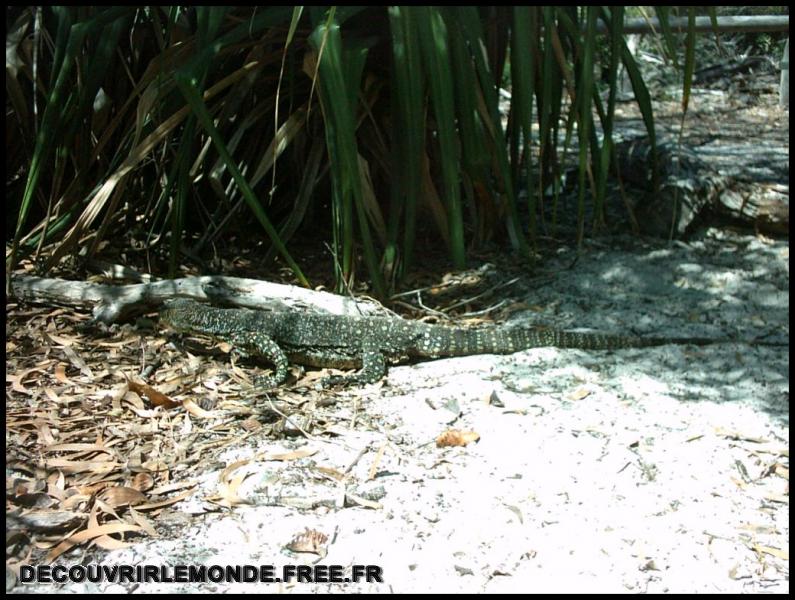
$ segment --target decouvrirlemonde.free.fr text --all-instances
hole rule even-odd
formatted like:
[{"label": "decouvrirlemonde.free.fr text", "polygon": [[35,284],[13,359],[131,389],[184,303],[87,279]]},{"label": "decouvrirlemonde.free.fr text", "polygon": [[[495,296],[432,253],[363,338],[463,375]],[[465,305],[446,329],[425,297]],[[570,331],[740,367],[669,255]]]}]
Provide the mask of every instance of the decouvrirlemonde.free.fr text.
[{"label": "decouvrirlemonde.free.fr text", "polygon": [[22,583],[78,583],[87,581],[94,583],[108,582],[113,583],[283,583],[355,583],[360,582],[383,583],[383,569],[375,565],[352,565],[347,568],[342,565],[283,565],[279,567],[271,565],[110,565],[88,564],[67,566],[63,565],[21,565],[18,579]]}]

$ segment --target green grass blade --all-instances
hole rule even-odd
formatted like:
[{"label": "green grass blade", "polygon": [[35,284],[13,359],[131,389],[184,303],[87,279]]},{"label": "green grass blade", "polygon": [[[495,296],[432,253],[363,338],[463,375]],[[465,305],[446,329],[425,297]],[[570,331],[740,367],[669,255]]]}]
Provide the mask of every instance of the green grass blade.
[{"label": "green grass blade", "polygon": [[358,103],[359,82],[367,53],[367,47],[354,43],[344,52],[339,27],[336,23],[318,25],[310,37],[310,42],[319,53],[320,95],[323,110],[329,156],[332,165],[331,174],[334,186],[334,203],[336,207],[335,229],[341,229],[342,239],[337,241],[343,253],[342,271],[343,283],[349,284],[352,273],[353,231],[352,204],[355,209],[360,231],[365,262],[376,292],[380,297],[386,294],[367,218],[361,182],[362,175],[359,166],[359,155],[357,147],[355,110]]},{"label": "green grass blade", "polygon": [[[418,10],[410,7],[403,8],[395,6],[388,9],[390,21],[392,45],[394,84],[392,100],[396,115],[393,120],[394,170],[395,179],[393,188],[394,192],[388,228],[388,241],[384,256],[385,266],[389,272],[397,269],[395,276],[400,279],[413,262],[413,251],[416,233],[416,217],[417,203],[421,193],[423,148],[425,143],[425,128],[423,72],[417,27]],[[401,264],[397,264],[397,244],[401,219],[401,208],[403,212],[403,257]]]},{"label": "green grass blade", "polygon": [[535,240],[537,234],[536,213],[536,193],[533,181],[533,171],[531,145],[533,104],[535,95],[536,55],[537,23],[537,7],[513,7],[513,26],[511,38],[511,68],[512,90],[511,106],[516,115],[523,146],[524,166],[527,180],[526,185],[528,197],[529,231],[531,240]]},{"label": "green grass blade", "polygon": [[651,151],[652,173],[653,188],[657,191],[659,183],[657,160],[656,134],[651,99],[648,89],[643,80],[639,69],[635,61],[624,40],[621,40],[621,57],[632,87],[634,95],[643,119],[649,139]]},{"label": "green grass blade", "polygon": [[719,52],[722,56],[726,56],[726,53],[720,42],[720,34],[718,22],[717,17],[717,10],[715,6],[708,6],[707,10],[713,30],[715,42]]},{"label": "green grass blade", "polygon": [[60,6],[55,5],[52,9],[53,14],[57,21],[55,41],[55,51],[52,62],[52,70],[50,74],[49,88],[52,90],[56,86],[58,77],[64,67],[63,63],[66,58],[68,41],[70,36],[73,23],[72,14],[74,7]]},{"label": "green grass blade", "polygon": [[228,151],[222,137],[215,127],[202,99],[202,95],[197,88],[197,84],[184,70],[175,74],[175,79],[178,86],[194,114],[212,140],[219,154],[225,162],[226,166],[240,190],[248,205],[268,235],[274,245],[278,250],[302,285],[309,287],[309,284],[300,269],[283,244],[245,178],[242,174],[233,158]]},{"label": "green grass blade", "polygon": [[431,101],[436,122],[440,152],[440,163],[445,193],[445,203],[448,220],[451,259],[456,268],[463,268],[465,264],[465,247],[459,183],[460,163],[458,146],[455,129],[454,92],[446,25],[438,9],[431,7],[417,7],[418,17],[417,21],[420,44],[425,68],[428,75]]},{"label": "green grass blade", "polygon": [[[286,245],[300,225],[312,200],[312,196],[316,188],[319,179],[322,174],[320,169],[324,153],[324,144],[322,138],[314,138],[306,162],[306,167],[303,172],[294,204],[289,215],[279,230],[279,237]],[[266,264],[272,261],[277,251],[273,245],[266,254],[264,260]]]},{"label": "green grass blade", "polygon": [[594,93],[593,63],[595,47],[597,7],[589,6],[585,8],[586,14],[586,30],[582,45],[581,67],[577,91],[576,102],[579,161],[578,170],[578,193],[577,238],[578,246],[582,245],[584,231],[586,176],[590,167],[588,152],[593,123],[591,104]]},{"label": "green grass blade", "polygon": [[508,235],[512,245],[525,257],[531,256],[527,242],[520,226],[505,137],[501,122],[497,89],[497,80],[490,71],[486,58],[483,32],[477,11],[474,7],[465,7],[455,10],[454,14],[460,24],[473,52],[473,58],[478,75],[483,100],[485,104],[485,114],[480,115],[484,122],[490,121],[488,128],[494,136],[494,149],[497,166],[505,191]]},{"label": "green grass blade", "polygon": [[684,122],[688,109],[695,63],[695,7],[688,7],[688,29],[685,42],[685,63],[683,85],[682,108],[682,126],[684,126]]},{"label": "green grass blade", "polygon": [[[132,10],[126,6],[121,8],[107,9],[88,21],[78,23],[70,26],[63,55],[53,88],[48,96],[40,128],[38,132],[19,211],[11,251],[7,260],[7,273],[10,273],[15,265],[20,236],[28,215],[32,199],[38,187],[43,166],[48,163],[50,156],[60,147],[59,140],[66,124],[64,119],[69,112],[68,91],[72,69],[77,61],[84,41],[89,34],[102,27],[126,16]],[[64,15],[59,31],[69,22],[66,10],[60,10],[58,14]]]},{"label": "green grass blade", "polygon": [[618,90],[618,74],[620,62],[620,51],[623,33],[624,7],[618,6],[602,10],[609,10],[611,15],[609,31],[609,43],[608,86],[608,100],[604,118],[602,122],[603,130],[603,138],[600,150],[598,168],[596,176],[597,184],[597,190],[594,227],[604,225],[604,200],[606,193],[609,170],[614,153],[613,132],[616,98]]},{"label": "green grass blade", "polygon": [[[489,209],[489,204],[482,202],[475,204],[473,184],[486,188],[490,183],[490,169],[493,152],[489,151],[493,144],[486,134],[477,106],[479,100],[477,92],[478,80],[466,42],[459,28],[451,27],[449,31],[451,58],[459,137],[461,145],[463,171],[466,176],[464,189],[468,209],[477,231],[481,232],[482,228],[478,222],[487,223],[487,215],[481,214]],[[477,208],[482,209],[479,215]]]},{"label": "green grass blade", "polygon": [[563,83],[560,71],[557,67],[551,33],[555,27],[554,18],[554,11],[552,7],[542,7],[545,34],[543,40],[541,90],[539,110],[539,160],[538,197],[543,202],[545,191],[545,187],[551,179],[553,185],[554,195],[552,214],[553,233],[556,221],[556,209],[559,186],[559,178],[557,174],[549,172],[558,164],[556,159],[557,137],[557,125],[559,121],[560,108],[562,97]]},{"label": "green grass blade", "polygon": [[177,276],[181,244],[184,230],[185,216],[188,208],[190,183],[189,170],[196,129],[196,117],[192,115],[187,118],[183,128],[179,146],[166,183],[166,188],[175,190],[171,215],[171,229],[169,263],[169,275],[172,279]]},{"label": "green grass blade", "polygon": [[674,66],[678,69],[678,59],[677,55],[678,45],[677,40],[670,26],[669,18],[670,14],[670,7],[663,6],[654,7],[660,26],[664,43],[663,47],[665,51],[665,55],[671,59]]}]

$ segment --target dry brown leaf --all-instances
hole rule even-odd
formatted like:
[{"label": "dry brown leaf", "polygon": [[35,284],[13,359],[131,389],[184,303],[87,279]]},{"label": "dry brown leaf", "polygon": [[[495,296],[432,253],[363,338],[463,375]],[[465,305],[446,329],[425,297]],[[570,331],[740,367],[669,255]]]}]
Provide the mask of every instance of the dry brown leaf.
[{"label": "dry brown leaf", "polygon": [[149,491],[150,495],[161,495],[185,488],[192,488],[197,485],[195,481],[179,481],[168,484],[159,486]]},{"label": "dry brown leaf", "polygon": [[73,366],[77,368],[82,374],[90,380],[94,377],[92,372],[86,363],[71,346],[62,346],[61,350]]},{"label": "dry brown leaf", "polygon": [[368,476],[367,480],[369,481],[373,480],[380,464],[386,449],[388,445],[388,442],[384,442],[379,448],[368,471]]},{"label": "dry brown leaf", "polygon": [[383,505],[380,503],[349,492],[345,494],[345,498],[352,504],[356,504],[370,509],[379,510],[383,508]]},{"label": "dry brown leaf", "polygon": [[150,402],[155,406],[162,406],[168,409],[174,408],[179,406],[183,403],[173,400],[164,394],[147,385],[130,380],[128,384],[129,389],[134,392],[149,399]]},{"label": "dry brown leaf", "polygon": [[52,469],[61,469],[68,473],[73,473],[90,472],[94,474],[106,474],[122,467],[121,463],[97,461],[75,461],[64,459],[55,458],[43,461],[45,468]]},{"label": "dry brown leaf", "polygon": [[128,388],[122,399],[123,400],[131,405],[130,407],[136,414],[143,413],[141,416],[149,416],[148,410],[140,396],[132,390]]},{"label": "dry brown leaf", "polygon": [[237,491],[243,482],[251,474],[250,472],[234,474],[236,470],[251,463],[252,459],[243,459],[230,464],[219,473],[219,479],[218,494],[206,499],[209,501],[227,507],[236,506],[245,502],[238,496]]},{"label": "dry brown leaf", "polygon": [[154,486],[155,481],[153,477],[148,473],[137,473],[133,478],[130,485],[132,488],[143,492],[151,490]]},{"label": "dry brown leaf", "polygon": [[48,479],[47,492],[54,497],[61,499],[64,497],[65,487],[65,477],[63,472],[59,471],[52,474]]},{"label": "dry brown leaf", "polygon": [[[189,489],[175,497],[147,504],[138,505],[134,508],[138,511],[151,510],[173,505],[192,495],[195,491],[195,489]],[[196,485],[194,482],[192,486]]]},{"label": "dry brown leaf", "polygon": [[92,540],[93,544],[105,550],[115,550],[128,548],[134,544],[132,543],[126,542],[107,536],[101,536]]},{"label": "dry brown leaf", "polygon": [[504,404],[496,390],[492,390],[489,394],[483,397],[483,403],[487,405],[494,406],[498,408],[504,408]]},{"label": "dry brown leaf", "polygon": [[83,513],[61,510],[40,510],[19,516],[15,515],[7,515],[7,525],[24,529],[36,532],[52,533],[69,531],[81,526],[86,522],[87,516]]},{"label": "dry brown leaf", "polygon": [[52,402],[58,404],[64,402],[55,392],[52,388],[46,386],[43,390],[48,399]]},{"label": "dry brown leaf", "polygon": [[43,446],[46,446],[55,443],[55,437],[52,432],[51,428],[49,424],[44,422],[37,422],[36,425],[36,429],[38,436],[38,443]]},{"label": "dry brown leaf", "polygon": [[759,545],[760,544],[753,544],[752,546],[753,550],[760,554],[767,554],[779,558],[783,560],[788,560],[789,556],[788,551],[772,547]]},{"label": "dry brown leaf", "polygon": [[56,335],[49,332],[45,332],[45,336],[49,341],[53,342],[58,346],[72,346],[78,344],[80,341],[80,339],[75,337],[66,337],[62,335]]},{"label": "dry brown leaf", "polygon": [[67,384],[71,384],[71,382],[66,375],[66,363],[59,363],[55,369],[54,375],[57,380],[62,383]]},{"label": "dry brown leaf", "polygon": [[241,428],[249,432],[254,432],[259,430],[262,428],[262,424],[254,417],[249,417],[240,423]]},{"label": "dry brown leaf", "polygon": [[219,481],[224,482],[230,480],[234,471],[241,467],[251,463],[253,459],[244,459],[233,462],[226,467],[220,472],[218,477]]},{"label": "dry brown leaf", "polygon": [[303,449],[291,452],[278,454],[271,454],[263,453],[256,456],[256,460],[269,461],[267,460],[282,461],[294,460],[311,456],[317,453],[318,449]]},{"label": "dry brown leaf", "polygon": [[473,431],[448,430],[436,438],[436,447],[465,446],[472,442],[480,440],[480,435]]},{"label": "dry brown leaf", "polygon": [[[134,337],[130,337],[122,340],[113,342],[101,341],[95,343],[96,347],[107,348],[122,348],[128,345],[133,343],[137,344],[138,340]],[[154,342],[151,343],[154,344]]]},{"label": "dry brown leaf", "polygon": [[776,534],[779,532],[775,526],[764,524],[744,523],[740,525],[739,524],[738,529],[752,532],[758,534]]},{"label": "dry brown leaf", "polygon": [[46,371],[38,367],[34,367],[22,371],[22,372],[15,375],[6,372],[6,381],[12,384],[12,390],[22,394],[31,395],[33,394],[33,392],[24,387],[23,380],[32,373],[46,373]]},{"label": "dry brown leaf", "polygon": [[189,399],[185,399],[182,403],[183,406],[189,414],[198,418],[207,419],[215,417],[216,415],[215,411],[207,411],[198,406],[196,403]]},{"label": "dry brown leaf", "polygon": [[86,503],[91,500],[92,494],[77,493],[66,497],[62,503],[62,508],[69,510],[78,506],[83,503]]},{"label": "dry brown leaf", "polygon": [[137,525],[139,525],[142,529],[145,532],[152,537],[159,537],[158,533],[149,519],[138,511],[131,507],[129,511],[131,516]]},{"label": "dry brown leaf", "polygon": [[96,497],[114,508],[122,506],[133,505],[142,503],[147,500],[146,496],[138,490],[130,487],[116,486],[104,490]]},{"label": "dry brown leaf", "polygon": [[100,523],[96,515],[103,515],[103,521],[107,521],[107,516],[112,517],[113,521],[123,521],[120,516],[113,507],[98,498],[94,498],[94,501],[91,510],[89,521],[89,527],[97,527]]},{"label": "dry brown leaf", "polygon": [[770,501],[784,504],[788,504],[789,500],[788,496],[784,494],[779,494],[770,492],[764,494],[764,498]]},{"label": "dry brown leaf", "polygon": [[592,393],[592,391],[585,387],[581,387],[567,395],[568,400],[576,401],[584,399]]},{"label": "dry brown leaf", "polygon": [[76,452],[72,457],[81,456],[87,454],[98,452],[106,453],[112,456],[115,454],[113,450],[101,444],[79,443],[62,443],[48,446],[44,448],[44,451],[49,452]]},{"label": "dry brown leaf", "polygon": [[345,479],[345,475],[336,469],[328,467],[324,467],[315,467],[314,470],[327,477],[335,481],[341,481]]},{"label": "dry brown leaf", "polygon": [[135,532],[142,531],[139,526],[122,523],[113,523],[90,528],[76,533],[60,543],[47,554],[46,562],[52,562],[56,558],[76,545],[98,537],[116,533]]},{"label": "dry brown leaf", "polygon": [[27,508],[45,509],[51,507],[55,503],[55,499],[51,498],[48,493],[40,492],[29,493],[21,486],[14,489],[14,495],[6,499],[14,504]]},{"label": "dry brown leaf", "polygon": [[320,531],[307,529],[306,527],[305,531],[295,536],[285,547],[292,552],[307,552],[317,554],[324,557],[327,553],[325,545],[328,541],[328,536]]},{"label": "dry brown leaf", "polygon": [[766,443],[770,441],[767,439],[758,437],[736,431],[727,430],[722,427],[716,427],[715,430],[716,435],[739,441],[746,441],[756,443]]}]

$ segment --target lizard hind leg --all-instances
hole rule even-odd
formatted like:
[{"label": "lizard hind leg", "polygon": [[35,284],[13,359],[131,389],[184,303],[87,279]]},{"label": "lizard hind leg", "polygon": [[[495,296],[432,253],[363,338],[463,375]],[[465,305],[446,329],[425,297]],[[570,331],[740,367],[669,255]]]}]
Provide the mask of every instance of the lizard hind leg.
[{"label": "lizard hind leg", "polygon": [[278,386],[287,378],[288,366],[288,359],[282,350],[272,338],[260,332],[252,333],[237,333],[230,337],[236,353],[243,358],[254,356],[262,357],[274,365],[274,374],[268,377],[264,376],[257,377],[255,381],[258,387],[271,388]]},{"label": "lizard hind leg", "polygon": [[321,381],[321,386],[326,387],[332,385],[340,385],[365,384],[374,383],[382,379],[386,372],[386,361],[382,352],[375,348],[369,348],[365,347],[362,351],[362,369],[357,373],[351,375],[333,376],[325,378]]}]

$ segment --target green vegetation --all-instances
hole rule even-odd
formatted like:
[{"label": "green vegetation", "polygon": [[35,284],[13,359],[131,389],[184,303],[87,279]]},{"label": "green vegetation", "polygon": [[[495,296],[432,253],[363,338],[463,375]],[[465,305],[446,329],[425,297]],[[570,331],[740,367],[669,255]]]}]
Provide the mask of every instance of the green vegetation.
[{"label": "green vegetation", "polygon": [[[46,271],[67,254],[95,255],[102,241],[118,235],[130,236],[148,250],[167,249],[169,275],[175,275],[181,254],[199,255],[234,226],[248,222],[250,244],[264,238],[304,286],[309,284],[290,252],[291,237],[311,220],[327,224],[339,290],[351,283],[362,264],[376,294],[387,295],[416,264],[419,231],[431,232],[447,249],[452,265],[463,268],[469,249],[490,239],[505,239],[519,255],[531,260],[544,190],[559,190],[561,157],[569,151],[579,159],[579,243],[585,233],[585,201],[594,202],[594,226],[599,227],[611,160],[616,74],[624,63],[650,136],[655,138],[650,96],[622,36],[623,8],[527,7],[333,7],[221,7],[10,7],[7,12],[7,194],[13,227],[6,262],[9,272],[22,255],[33,255]],[[593,69],[602,64],[609,93],[603,103]],[[676,56],[679,37],[663,30],[662,43]],[[512,85],[506,120],[498,82]],[[518,206],[520,185],[528,190],[527,206]],[[606,37],[595,33],[599,19],[610,27]],[[687,73],[692,73],[692,53],[685,52]]]}]

